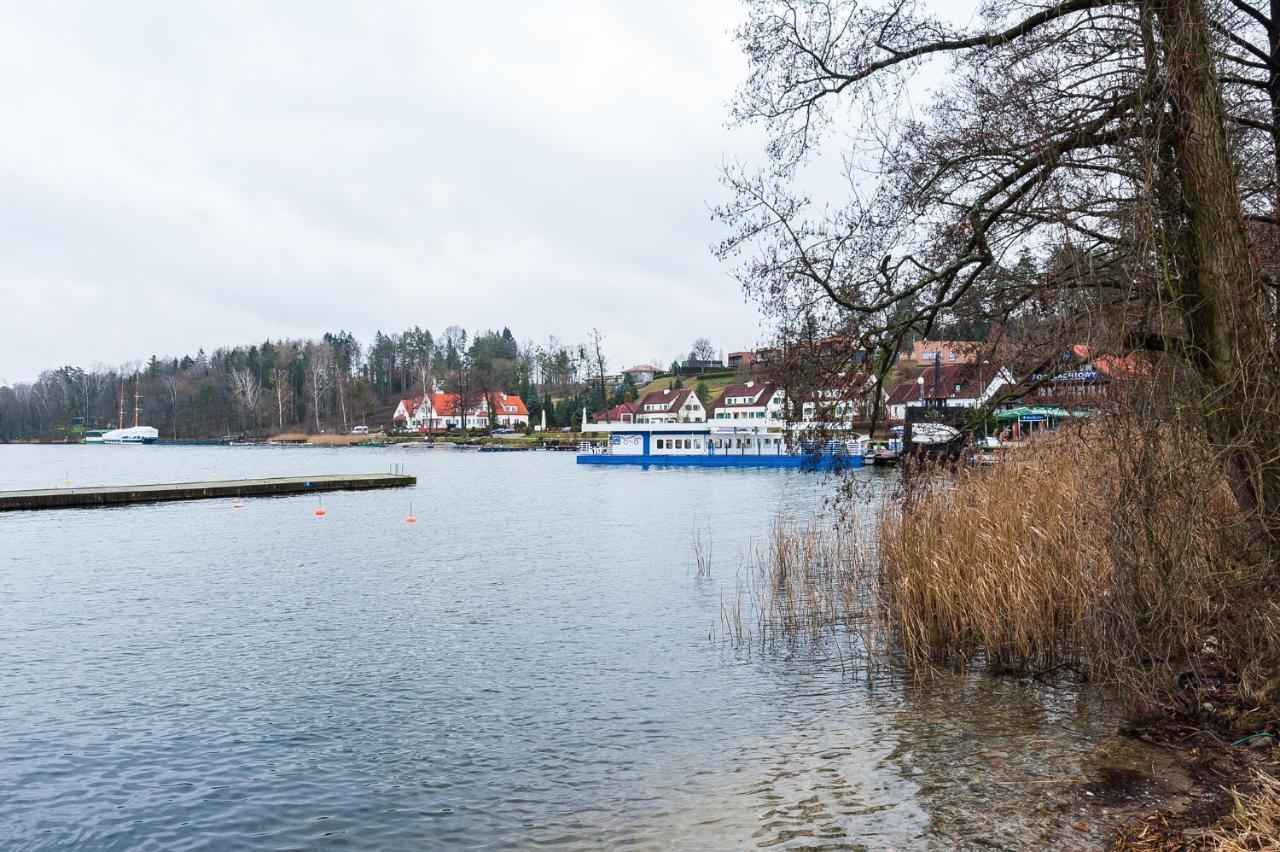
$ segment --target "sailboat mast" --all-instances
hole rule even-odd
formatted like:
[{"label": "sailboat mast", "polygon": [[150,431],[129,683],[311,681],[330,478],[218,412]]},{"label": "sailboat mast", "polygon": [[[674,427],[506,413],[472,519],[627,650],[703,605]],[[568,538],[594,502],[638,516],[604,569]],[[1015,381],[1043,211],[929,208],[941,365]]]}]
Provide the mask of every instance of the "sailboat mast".
[{"label": "sailboat mast", "polygon": [[133,425],[136,429],[140,424],[140,380],[137,374],[135,374],[135,395],[134,420]]},{"label": "sailboat mast", "polygon": [[120,385],[118,395],[118,428],[123,429],[123,377],[120,380]]}]

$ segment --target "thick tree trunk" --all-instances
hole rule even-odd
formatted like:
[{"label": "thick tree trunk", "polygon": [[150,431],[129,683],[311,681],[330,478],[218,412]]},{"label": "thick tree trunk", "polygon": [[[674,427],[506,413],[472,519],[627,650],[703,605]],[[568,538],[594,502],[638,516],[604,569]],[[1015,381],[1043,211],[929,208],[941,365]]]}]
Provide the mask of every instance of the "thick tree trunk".
[{"label": "thick tree trunk", "polygon": [[1189,259],[1183,272],[1179,307],[1186,317],[1191,360],[1205,386],[1204,413],[1211,439],[1223,453],[1225,471],[1234,494],[1243,509],[1256,514],[1267,537],[1280,542],[1280,413],[1275,412],[1277,383],[1263,284],[1250,256],[1225,123],[1225,111],[1211,51],[1209,24],[1203,0],[1155,0],[1155,13],[1163,35],[1164,73],[1173,115],[1172,151],[1185,209]]}]

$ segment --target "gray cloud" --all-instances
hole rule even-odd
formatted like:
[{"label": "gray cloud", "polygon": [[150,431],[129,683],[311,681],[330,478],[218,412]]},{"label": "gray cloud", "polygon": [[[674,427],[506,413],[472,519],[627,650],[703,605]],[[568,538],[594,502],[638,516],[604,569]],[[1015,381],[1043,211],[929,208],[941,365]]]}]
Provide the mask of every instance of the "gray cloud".
[{"label": "gray cloud", "polygon": [[682,352],[699,335],[729,350],[761,339],[757,312],[706,249],[720,234],[706,207],[721,196],[716,169],[722,159],[759,151],[753,134],[725,130],[726,103],[746,67],[729,34],[741,11],[731,0],[697,3],[273,4],[11,4],[0,8],[0,113],[6,118],[0,138],[0,376],[19,381],[62,363],[108,362],[347,328],[366,340],[377,329],[511,326],[518,335],[581,340],[593,325],[604,329],[613,366]]}]

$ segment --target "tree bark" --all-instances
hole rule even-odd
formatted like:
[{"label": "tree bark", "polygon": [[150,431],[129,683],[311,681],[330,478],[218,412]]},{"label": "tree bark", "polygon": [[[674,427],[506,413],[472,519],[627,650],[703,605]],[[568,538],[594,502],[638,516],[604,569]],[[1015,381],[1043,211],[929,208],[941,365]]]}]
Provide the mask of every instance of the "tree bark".
[{"label": "tree bark", "polygon": [[1188,256],[1180,272],[1179,306],[1187,321],[1190,358],[1206,389],[1204,412],[1210,438],[1222,453],[1228,482],[1241,508],[1257,516],[1268,539],[1280,542],[1280,426],[1275,408],[1277,384],[1262,281],[1249,253],[1241,204],[1225,126],[1226,115],[1211,48],[1209,23],[1203,0],[1156,0],[1153,8],[1163,36],[1164,70],[1173,117],[1172,154],[1184,203]]}]

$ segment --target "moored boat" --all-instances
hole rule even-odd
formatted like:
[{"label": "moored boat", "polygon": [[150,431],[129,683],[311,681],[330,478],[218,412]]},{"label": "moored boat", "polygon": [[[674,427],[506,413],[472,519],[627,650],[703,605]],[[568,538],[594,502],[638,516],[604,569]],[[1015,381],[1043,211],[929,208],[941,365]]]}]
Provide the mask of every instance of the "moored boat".
[{"label": "moored boat", "polygon": [[145,426],[135,426],[112,430],[103,434],[100,442],[106,444],[132,445],[139,444],[152,444],[158,440],[158,430],[153,427]]},{"label": "moored boat", "polygon": [[760,467],[826,469],[861,467],[866,439],[860,436],[822,442],[789,439],[785,433],[760,427],[729,427],[706,422],[675,422],[655,423],[611,422],[587,424],[584,416],[583,431],[609,433],[609,441],[602,446],[584,444],[576,458],[578,464],[682,466],[687,467]]}]

